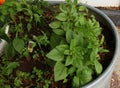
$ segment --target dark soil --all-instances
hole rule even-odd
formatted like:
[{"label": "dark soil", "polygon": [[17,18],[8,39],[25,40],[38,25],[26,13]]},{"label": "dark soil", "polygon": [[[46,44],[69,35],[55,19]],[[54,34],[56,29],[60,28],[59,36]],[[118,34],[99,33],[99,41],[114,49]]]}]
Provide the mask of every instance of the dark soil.
[{"label": "dark soil", "polygon": [[105,40],[104,44],[101,46],[107,49],[108,50],[110,51],[108,53],[100,54],[101,60],[100,61],[103,66],[104,71],[110,63],[114,54],[115,46],[115,41],[113,35],[113,33],[112,32],[108,30],[108,27],[102,24],[101,25],[103,29],[102,34],[103,34],[105,38]]}]

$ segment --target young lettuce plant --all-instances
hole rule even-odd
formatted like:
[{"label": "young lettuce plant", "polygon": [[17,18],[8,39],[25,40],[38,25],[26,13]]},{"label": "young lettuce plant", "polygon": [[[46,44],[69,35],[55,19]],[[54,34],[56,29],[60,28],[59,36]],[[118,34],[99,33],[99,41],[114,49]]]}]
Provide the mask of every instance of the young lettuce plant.
[{"label": "young lettuce plant", "polygon": [[[54,70],[54,77],[55,81],[58,81],[63,80],[63,82],[68,82],[66,81],[72,80],[73,85],[71,86],[76,87],[78,87],[83,85],[93,80],[93,75],[99,75],[102,71],[102,66],[100,62],[99,63],[100,58],[99,53],[103,52],[107,52],[107,50],[100,46],[102,45],[104,41],[104,37],[101,33],[102,29],[100,26],[99,21],[98,23],[93,15],[90,16],[86,7],[82,5],[80,6],[77,5],[77,0],[75,0],[72,2],[71,0],[67,0],[67,3],[60,4],[59,8],[60,12],[55,16],[54,21],[49,24],[53,31],[54,32],[51,38],[51,45],[52,49],[46,56],[50,59],[54,61],[55,61]],[[101,40],[97,38],[100,36],[102,36]],[[59,38],[59,42],[55,39],[58,38]]]}]

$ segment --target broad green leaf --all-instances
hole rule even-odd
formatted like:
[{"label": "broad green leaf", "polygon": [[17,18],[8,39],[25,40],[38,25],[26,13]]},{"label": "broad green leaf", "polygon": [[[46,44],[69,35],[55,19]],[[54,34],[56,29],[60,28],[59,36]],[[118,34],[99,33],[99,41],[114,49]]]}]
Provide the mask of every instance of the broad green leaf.
[{"label": "broad green leaf", "polygon": [[74,4],[77,5],[78,1],[79,0],[74,0]]},{"label": "broad green leaf", "polygon": [[56,18],[57,20],[62,21],[66,21],[67,19],[67,15],[65,13],[61,13],[57,15]]},{"label": "broad green leaf", "polygon": [[56,47],[61,41],[60,42],[61,38],[57,35],[58,34],[52,33],[50,39],[50,44],[52,49]]},{"label": "broad green leaf", "polygon": [[30,23],[28,23],[27,25],[27,29],[29,32],[32,27]]},{"label": "broad green leaf", "polygon": [[61,29],[52,29],[54,30],[52,31],[58,35],[64,35],[65,32]]},{"label": "broad green leaf", "polygon": [[3,86],[5,87],[3,88],[11,88],[11,86],[7,84]]},{"label": "broad green leaf", "polygon": [[65,50],[64,53],[66,55],[70,55],[70,50]]},{"label": "broad green leaf", "polygon": [[[93,32],[96,37],[100,35],[101,34],[101,30],[103,30],[99,27],[95,28],[91,28],[95,30],[92,31],[95,31]],[[103,40],[103,42],[104,42],[104,41]]]},{"label": "broad green leaf", "polygon": [[78,70],[80,69],[77,70],[77,75],[80,79],[80,84],[83,85],[87,83],[92,80],[92,70],[86,67],[85,68],[81,70],[82,69]]},{"label": "broad green leaf", "polygon": [[95,46],[91,43],[93,42],[89,42],[87,46],[88,49],[91,49]]},{"label": "broad green leaf", "polygon": [[[80,26],[80,21],[78,20],[75,22],[75,26],[78,27]],[[78,18],[77,18],[78,19]]]},{"label": "broad green leaf", "polygon": [[56,29],[60,27],[61,23],[62,22],[56,21],[52,22],[48,25],[51,27],[51,28]]},{"label": "broad green leaf", "polygon": [[22,53],[23,49],[24,49],[25,44],[23,40],[18,38],[15,38],[13,41],[13,46],[18,53]]},{"label": "broad green leaf", "polygon": [[[84,16],[80,16],[79,19],[79,21],[82,26],[86,24],[86,18],[85,20]],[[83,29],[83,31],[84,31],[84,30]]]},{"label": "broad green leaf", "polygon": [[3,22],[4,22],[5,18],[4,16],[0,16],[0,21]]},{"label": "broad green leaf", "polygon": [[19,63],[17,62],[11,62],[7,65],[6,70],[7,68],[7,74],[10,75],[13,71],[15,68],[19,66]]},{"label": "broad green leaf", "polygon": [[72,30],[68,30],[66,33],[66,39],[69,44],[73,38],[73,31]]},{"label": "broad green leaf", "polygon": [[14,48],[12,44],[10,42],[8,45],[7,43],[5,50],[5,54],[7,57],[8,58],[15,56],[16,53]]},{"label": "broad green leaf", "polygon": [[105,49],[101,47],[100,47],[98,51],[98,52],[102,53],[109,52],[109,50]]},{"label": "broad green leaf", "polygon": [[65,13],[67,13],[67,12],[65,4],[60,4],[59,8],[61,9],[59,10]]},{"label": "broad green leaf", "polygon": [[80,78],[78,76],[74,76],[73,79],[73,85],[72,83],[73,87],[74,88],[79,88],[80,84]]},{"label": "broad green leaf", "polygon": [[103,44],[104,42],[104,37],[103,35],[100,41],[100,44]]},{"label": "broad green leaf", "polygon": [[83,37],[79,35],[73,37],[75,38],[71,40],[70,45],[70,50],[73,50],[75,47],[80,46],[78,47],[83,47],[84,43],[83,41]]},{"label": "broad green leaf", "polygon": [[76,70],[77,69],[73,66],[71,66],[68,70],[68,74],[73,75],[74,75],[74,73]]},{"label": "broad green leaf", "polygon": [[63,83],[67,83],[68,81],[68,79],[66,77],[63,81]]},{"label": "broad green leaf", "polygon": [[102,65],[100,64],[101,63],[95,60],[94,62],[95,66],[95,70],[97,74],[100,74],[102,71]]},{"label": "broad green leaf", "polygon": [[[84,65],[83,65],[83,63],[81,59],[84,58],[81,56],[81,57],[77,57],[77,56],[73,57],[73,66],[75,66],[76,68],[83,68]],[[81,58],[82,57],[82,58]]]},{"label": "broad green leaf", "polygon": [[62,22],[62,28],[66,33],[69,29],[70,31],[71,25],[72,27],[71,23],[66,22]]},{"label": "broad green leaf", "polygon": [[7,69],[13,69],[19,66],[19,63],[17,62],[10,62],[7,67]]},{"label": "broad green leaf", "polygon": [[46,56],[50,59],[54,60],[55,61],[62,61],[64,58],[64,51],[69,47],[66,45],[60,45],[56,47],[49,52]]},{"label": "broad green leaf", "polygon": [[72,39],[70,45],[70,50],[73,50],[75,47],[74,39]]},{"label": "broad green leaf", "polygon": [[72,16],[76,16],[77,15],[75,7],[76,9],[76,6],[75,5],[71,5],[70,9],[69,7],[70,11],[70,14],[72,14]]},{"label": "broad green leaf", "polygon": [[93,48],[90,55],[90,59],[93,63],[94,60],[96,60],[98,53],[97,55],[98,51],[98,48],[94,48],[93,46]]},{"label": "broad green leaf", "polygon": [[34,13],[35,22],[39,22],[40,20],[40,16],[38,14]]},{"label": "broad green leaf", "polygon": [[66,59],[65,66],[68,66],[72,64],[73,62],[73,58],[70,57],[72,56],[67,56]]},{"label": "broad green leaf", "polygon": [[83,36],[84,35],[80,34],[76,36],[75,35],[74,42],[75,46],[81,46],[82,47],[84,42],[83,37]]},{"label": "broad green leaf", "polygon": [[79,9],[79,11],[85,11],[86,9],[86,7],[84,6],[80,6]]},{"label": "broad green leaf", "polygon": [[55,81],[58,81],[63,80],[67,77],[68,73],[67,75],[67,69],[64,64],[61,63],[63,62],[57,62],[55,65],[54,69],[54,73]]}]

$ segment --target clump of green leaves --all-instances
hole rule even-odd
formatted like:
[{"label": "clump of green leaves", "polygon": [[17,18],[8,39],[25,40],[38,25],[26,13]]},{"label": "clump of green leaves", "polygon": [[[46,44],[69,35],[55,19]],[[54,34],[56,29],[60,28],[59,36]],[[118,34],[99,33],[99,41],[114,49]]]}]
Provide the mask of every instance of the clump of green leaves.
[{"label": "clump of green leaves", "polygon": [[[11,81],[9,81],[15,79],[14,78],[14,77],[13,73],[15,69],[19,66],[19,63],[17,62],[11,62],[6,60],[2,58],[1,59],[5,60],[3,61],[2,62],[0,66],[0,86],[4,86],[1,88],[11,88],[11,84],[10,86]],[[9,77],[9,80],[8,79]]]},{"label": "clump of green leaves", "polygon": [[[7,86],[7,88],[11,88],[11,86],[17,88],[22,86],[22,81],[24,77],[25,80],[28,76],[32,75],[25,72],[20,72],[16,73],[16,77],[14,71],[15,73],[18,69],[16,68],[19,67],[20,63],[20,59],[30,57],[30,53],[32,59],[41,57],[40,59],[43,57],[45,57],[45,52],[43,47],[46,47],[49,43],[48,36],[47,36],[45,27],[49,26],[44,22],[45,19],[43,15],[44,15],[44,13],[43,8],[47,8],[48,5],[47,5],[45,1],[41,0],[42,1],[36,0],[6,0],[5,4],[1,6],[0,7],[0,40],[2,39],[6,41],[7,43],[4,54],[1,56],[0,65],[0,78],[2,79],[0,82],[0,86],[4,86],[3,85]],[[33,75],[36,71],[36,75],[39,77],[36,77],[37,82],[41,80],[39,76],[40,76],[40,72],[38,75],[39,70],[35,69]],[[29,41],[33,41],[34,44],[29,48],[33,48],[33,50],[31,53],[28,48]],[[48,86],[49,82],[43,78],[46,84],[44,88],[45,88]],[[5,33],[6,26],[9,26],[8,34]],[[11,82],[14,82],[12,85]],[[6,79],[9,78],[9,80]],[[41,72],[43,72],[42,70]]]},{"label": "clump of green leaves", "polygon": [[[51,17],[51,13],[49,13],[49,11],[51,11],[43,1],[44,0],[38,1],[40,0],[7,0],[5,4],[1,7],[0,8],[0,40],[3,39],[7,41],[7,45],[5,49],[5,54],[1,57],[0,72],[2,72],[2,74],[0,74],[0,85],[2,86],[6,83],[5,88],[11,88],[11,86],[16,87],[14,88],[21,87],[22,85],[22,81],[28,79],[26,80],[32,82],[34,81],[36,85],[32,84],[28,86],[33,87],[33,86],[38,87],[48,88],[51,86],[50,85],[54,84],[53,77],[50,79],[46,79],[45,71],[34,67],[32,72],[28,73],[20,71],[17,73],[18,70],[16,70],[16,77],[12,75],[13,71],[20,65],[18,61],[22,58],[33,59],[39,58],[40,59],[36,61],[41,61],[41,65],[42,64],[49,64],[51,67],[51,71],[52,69],[53,71],[52,66],[54,66],[54,77],[55,81],[63,81],[63,83],[66,83],[70,81],[72,82],[72,87],[76,88],[80,86],[84,85],[92,80],[93,80],[93,75],[100,75],[103,69],[101,63],[99,62],[100,58],[99,53],[107,52],[107,50],[102,47],[101,47],[104,42],[104,37],[101,33],[102,29],[98,21],[97,22],[95,18],[93,15],[89,15],[88,9],[83,5],[79,6],[77,4],[78,0],[70,1],[72,0],[66,0],[66,3],[61,3],[59,6],[59,11],[55,11],[54,18],[50,18],[53,19],[48,21],[52,21],[49,25],[45,23],[46,20],[45,17],[47,15],[49,19],[49,14]],[[9,26],[9,34],[5,34],[5,28],[8,24]],[[9,80],[6,80],[5,76],[10,77]],[[14,84],[11,84],[11,80],[14,81]],[[48,13],[45,11],[43,10],[48,10]],[[32,41],[31,45],[29,42]],[[10,61],[15,60],[12,62]],[[5,74],[3,73],[8,72]],[[98,37],[100,36],[101,38]],[[45,49],[47,48],[48,50]],[[47,51],[50,50],[49,52]]]},{"label": "clump of green leaves", "polygon": [[[60,12],[55,16],[55,20],[48,25],[52,28],[52,29],[54,33],[51,38],[55,41],[54,42],[50,42],[53,48],[46,56],[50,59],[56,62],[54,68],[54,75],[55,81],[58,81],[63,80],[63,82],[67,79],[72,79],[73,83],[73,87],[78,87],[83,85],[91,81],[94,78],[92,77],[94,74],[99,75],[102,71],[102,66],[100,62],[99,63],[100,58],[99,53],[103,52],[107,52],[107,50],[100,46],[103,44],[104,40],[104,36],[102,36],[101,34],[102,29],[100,26],[99,21],[98,23],[93,15],[89,16],[89,15],[88,11],[86,7],[82,5],[81,6],[77,6],[77,0],[75,0],[72,2],[71,0],[67,0],[67,3],[60,4],[60,7],[59,5]],[[56,37],[59,37],[59,42],[56,42]],[[100,39],[98,39],[98,35],[99,37],[100,35],[103,37]]]},{"label": "clump of green leaves", "polygon": [[[45,73],[41,70],[35,67],[33,67],[33,69],[32,73],[25,72],[21,71],[18,71],[17,74],[16,78],[14,80],[14,86],[17,87],[22,87],[22,86],[24,83],[24,81],[29,82],[27,83],[31,84],[25,87],[33,87],[34,85],[34,88],[49,88],[50,84],[51,84],[51,80],[49,80],[45,79],[43,75],[45,75]],[[34,83],[31,82],[34,81]]]},{"label": "clump of green leaves", "polygon": [[[25,56],[25,57],[29,56],[29,52],[27,48],[27,45],[30,40],[34,41],[33,36],[37,33],[34,33],[34,30],[37,30],[38,32],[37,36],[36,34],[35,43],[36,41],[40,48],[41,47],[40,43],[44,43],[45,47],[47,45],[49,41],[48,42],[47,37],[45,33],[43,32],[46,31],[42,29],[41,25],[44,24],[43,9],[46,4],[47,7],[47,4],[42,0],[41,1],[37,0],[20,0],[22,1],[16,0],[7,0],[5,4],[0,7],[0,25],[0,40],[2,39],[6,40],[8,44],[7,45],[5,51],[5,53],[8,59],[9,58],[14,57],[16,55],[20,55],[21,57]],[[9,35],[5,34],[5,29],[6,25],[9,25]],[[44,52],[41,49],[42,53]],[[41,20],[42,18],[42,22]]]},{"label": "clump of green leaves", "polygon": [[28,79],[30,75],[30,74],[26,72],[19,71],[15,74],[17,74],[16,78],[14,80],[14,87],[18,87],[16,88],[21,87],[22,87],[22,83],[23,85],[22,81]]},{"label": "clump of green leaves", "polygon": [[[36,78],[37,80],[36,79],[37,86],[36,84],[37,88],[41,88],[41,87],[45,88],[49,88],[51,83],[53,83],[51,81],[53,80],[51,80],[46,79],[42,76],[46,74],[46,73],[39,69],[35,67],[34,66],[32,73],[31,78]],[[38,85],[41,84],[43,85]]]}]

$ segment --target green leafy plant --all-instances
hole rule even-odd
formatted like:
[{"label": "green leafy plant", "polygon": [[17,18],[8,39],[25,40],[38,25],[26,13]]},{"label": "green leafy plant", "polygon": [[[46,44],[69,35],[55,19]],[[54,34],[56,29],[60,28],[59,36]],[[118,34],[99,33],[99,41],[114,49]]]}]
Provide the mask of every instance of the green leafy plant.
[{"label": "green leafy plant", "polygon": [[[26,88],[30,87],[35,88],[67,88],[71,87],[76,88],[82,86],[96,78],[92,76],[98,76],[103,72],[103,67],[100,61],[101,59],[100,54],[104,54],[109,51],[104,47],[105,41],[102,31],[103,30],[100,24],[93,15],[90,15],[88,9],[83,5],[78,5],[78,0],[70,1],[72,0],[66,0],[66,3],[60,3],[59,5],[49,4],[42,0],[41,1],[37,0],[7,0],[0,8],[0,40],[4,39],[7,43],[4,54],[0,58],[0,86],[4,86],[4,88],[20,88],[24,87]],[[9,26],[8,34],[5,33],[6,26]],[[68,84],[72,84],[68,86]]]},{"label": "green leafy plant", "polygon": [[[9,28],[9,34],[11,35],[6,35],[4,30],[0,30],[1,31],[1,35],[0,35],[2,39],[6,40],[8,43],[6,53],[8,55],[8,59],[9,58],[16,55],[16,53],[22,54],[24,51],[26,46],[25,45],[29,42],[27,41],[31,39],[29,38],[33,36],[30,36],[26,35],[26,32],[29,33],[33,32],[32,29],[41,30],[39,29],[34,28],[41,23],[40,20],[41,18],[42,20],[43,10],[38,8],[42,8],[43,4],[41,3],[37,0],[35,0],[33,3],[32,0],[26,1],[25,0],[19,1],[13,0],[9,1],[9,0],[4,4],[6,5],[4,5],[0,8],[1,12],[0,22],[3,23],[2,25],[1,23],[1,28],[5,29],[4,22],[5,21],[7,21],[6,24],[11,26]],[[5,11],[2,10],[5,9],[9,11],[11,13],[9,13]],[[9,51],[7,51],[11,49],[14,52]],[[9,18],[5,18],[8,16],[9,14]],[[36,3],[40,3],[38,4],[36,6]],[[13,40],[11,39],[14,38]],[[38,40],[41,41],[43,40]],[[13,29],[15,30],[12,30]],[[41,31],[42,33],[42,30]],[[24,35],[26,36],[23,36]],[[9,54],[10,53],[12,54]]]},{"label": "green leafy plant", "polygon": [[[45,3],[47,2],[36,0],[23,0],[19,1],[15,0],[7,0],[4,5],[3,4],[0,8],[1,12],[0,10],[0,40],[2,39],[6,40],[7,44],[4,55],[2,57],[1,61],[2,61],[0,69],[1,73],[1,86],[3,85],[8,86],[11,88],[12,86],[17,88],[18,87],[22,87],[23,78],[26,79],[26,77],[30,76],[30,74],[22,71],[18,72],[16,71],[18,71],[21,65],[21,60],[24,60],[21,58],[25,58],[28,60],[32,59],[34,60],[45,57],[45,54],[43,46],[46,47],[49,43],[48,37],[46,33],[46,29],[44,27],[45,21],[43,8],[48,8],[44,6],[49,6]],[[6,30],[5,29],[8,24],[9,26],[8,34],[5,33]],[[5,76],[10,76],[9,80],[7,80]],[[11,84],[10,82],[14,81],[14,84],[10,85]],[[36,80],[40,80],[39,76]],[[31,41],[34,43],[29,43]],[[5,72],[6,74],[6,75],[4,74]],[[46,83],[48,82],[49,83],[47,80]],[[15,75],[15,74],[16,74],[16,78]],[[17,73],[13,73],[15,72]],[[38,73],[37,75],[39,75]],[[47,84],[46,86],[48,86]]]},{"label": "green leafy plant", "polygon": [[[42,70],[38,69],[35,67],[34,67],[32,71],[32,73],[30,73],[19,71],[17,72],[17,76],[14,81],[15,88],[16,87],[22,87],[23,84],[22,81],[26,81],[27,83],[27,80],[30,84],[29,86],[26,87],[30,87],[34,86],[34,88],[41,88],[41,87],[45,88],[49,88],[50,83],[51,85],[51,80],[49,80],[45,79],[43,75],[45,74]],[[33,80],[36,79],[35,83],[37,84],[32,83],[32,80]],[[40,86],[40,84],[41,84],[41,85]],[[31,82],[31,83],[30,83],[30,82]]]},{"label": "green leafy plant", "polygon": [[[102,66],[99,61],[100,59],[99,53],[103,52],[107,52],[109,51],[100,46],[102,45],[104,41],[104,37],[105,36],[101,35],[102,28],[101,28],[99,23],[96,21],[95,17],[91,15],[91,16],[88,15],[88,11],[86,7],[84,6],[77,6],[77,0],[74,0],[74,2],[72,2],[68,0],[68,3],[66,4],[60,4],[60,7],[59,5],[60,12],[55,16],[55,20],[49,24],[53,31],[56,35],[57,36],[61,37],[59,44],[56,45],[47,55],[48,58],[56,62],[54,68],[54,73],[55,81],[58,81],[67,79],[72,78],[73,83],[73,87],[77,87],[85,84],[91,81],[94,78],[92,77],[94,74],[99,75],[102,71]],[[102,36],[102,39],[98,39],[99,36]]]},{"label": "green leafy plant", "polygon": [[[1,88],[11,88],[10,84],[10,80],[11,80],[15,77],[13,75],[14,69],[16,69],[19,65],[19,63],[17,62],[3,61],[5,62],[1,63],[2,65],[0,67],[0,80],[1,78],[0,82],[0,86],[4,86]],[[9,77],[9,81],[8,79]]]},{"label": "green leafy plant", "polygon": [[[38,83],[37,86],[38,88],[41,87],[45,88],[49,88],[50,83],[51,85],[51,80],[48,80],[43,77],[44,74],[45,76],[45,72],[43,72],[43,71],[38,69],[35,67],[34,66],[32,73],[31,78],[36,78],[37,79],[36,82]],[[34,76],[34,74],[35,74],[35,75]],[[42,85],[39,85],[40,84]]]},{"label": "green leafy plant", "polygon": [[14,81],[14,86],[17,87],[22,87],[22,81],[26,79],[30,76],[30,74],[25,72],[19,71],[17,72],[17,76]]}]

